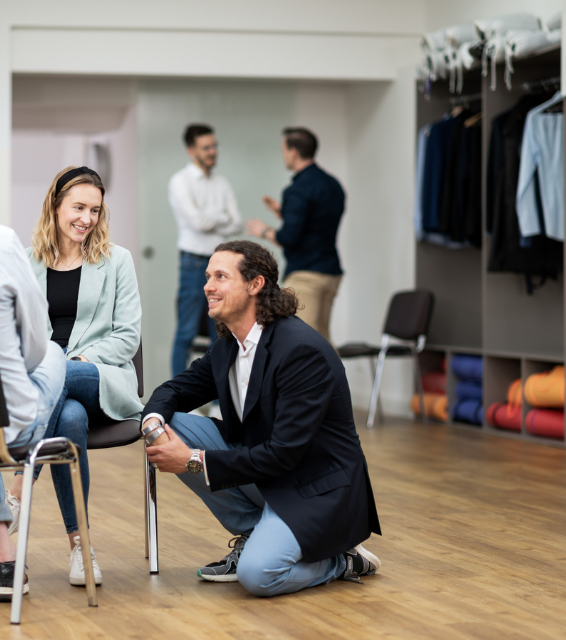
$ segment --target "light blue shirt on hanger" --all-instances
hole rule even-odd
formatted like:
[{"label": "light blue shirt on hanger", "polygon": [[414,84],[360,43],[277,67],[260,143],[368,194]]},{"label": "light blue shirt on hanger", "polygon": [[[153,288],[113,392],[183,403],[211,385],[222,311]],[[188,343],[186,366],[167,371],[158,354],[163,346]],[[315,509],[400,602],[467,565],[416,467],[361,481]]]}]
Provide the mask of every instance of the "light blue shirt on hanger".
[{"label": "light blue shirt on hanger", "polygon": [[520,169],[516,200],[516,206],[521,234],[525,237],[534,236],[543,233],[539,219],[536,184],[538,178],[543,219],[545,227],[544,232],[550,238],[564,242],[564,161],[563,138],[563,112],[545,113],[548,108],[561,102],[563,98],[559,91],[553,98],[530,111],[526,120],[522,143]]}]

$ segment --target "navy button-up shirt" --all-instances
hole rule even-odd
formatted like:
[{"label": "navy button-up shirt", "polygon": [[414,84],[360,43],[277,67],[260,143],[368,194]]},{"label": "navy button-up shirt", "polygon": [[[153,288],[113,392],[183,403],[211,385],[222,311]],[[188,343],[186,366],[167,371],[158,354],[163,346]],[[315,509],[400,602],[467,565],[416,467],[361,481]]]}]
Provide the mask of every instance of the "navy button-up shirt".
[{"label": "navy button-up shirt", "polygon": [[283,225],[276,235],[276,240],[283,248],[287,262],[285,277],[295,271],[312,271],[332,275],[342,275],[342,271],[336,245],[336,237],[341,217],[344,211],[345,201],[345,194],[338,181],[313,163],[295,175],[292,184],[284,190],[281,209]]}]

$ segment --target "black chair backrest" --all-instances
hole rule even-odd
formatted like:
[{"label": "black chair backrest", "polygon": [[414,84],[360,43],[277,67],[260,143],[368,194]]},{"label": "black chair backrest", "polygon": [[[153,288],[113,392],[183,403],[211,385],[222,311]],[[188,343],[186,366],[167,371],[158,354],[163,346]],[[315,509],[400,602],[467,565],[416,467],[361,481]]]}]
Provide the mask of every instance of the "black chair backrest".
[{"label": "black chair backrest", "polygon": [[209,325],[208,306],[204,304],[199,320],[199,324],[198,335],[205,337],[210,337]]},{"label": "black chair backrest", "polygon": [[427,291],[418,290],[400,292],[394,295],[390,302],[383,332],[390,335],[403,340],[415,340],[421,335],[427,334],[433,307],[434,299],[433,294]]},{"label": "black chair backrest", "polygon": [[0,376],[0,428],[8,427],[10,423],[9,416],[5,399],[2,382]]},{"label": "black chair backrest", "polygon": [[140,338],[140,344],[137,352],[132,360],[135,368],[138,382],[138,396],[141,398],[144,394],[143,364],[142,343]]}]

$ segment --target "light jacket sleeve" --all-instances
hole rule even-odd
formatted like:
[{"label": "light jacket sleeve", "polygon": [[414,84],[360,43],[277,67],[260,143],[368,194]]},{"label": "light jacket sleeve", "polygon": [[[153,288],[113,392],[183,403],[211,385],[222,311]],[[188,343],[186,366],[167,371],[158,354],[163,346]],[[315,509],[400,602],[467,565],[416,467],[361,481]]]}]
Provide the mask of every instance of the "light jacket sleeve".
[{"label": "light jacket sleeve", "polygon": [[132,360],[138,349],[140,343],[141,329],[141,305],[136,275],[132,257],[129,251],[124,250],[116,267],[116,289],[112,321],[112,331],[106,336],[83,350],[81,354],[91,362],[116,366],[120,366]]}]

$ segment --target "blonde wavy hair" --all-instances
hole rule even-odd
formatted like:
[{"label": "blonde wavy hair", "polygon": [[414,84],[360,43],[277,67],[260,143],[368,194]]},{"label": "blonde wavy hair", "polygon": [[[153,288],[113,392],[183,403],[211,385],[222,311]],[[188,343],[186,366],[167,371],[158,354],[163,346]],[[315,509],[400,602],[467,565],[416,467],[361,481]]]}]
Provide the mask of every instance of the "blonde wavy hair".
[{"label": "blonde wavy hair", "polygon": [[85,239],[82,245],[83,258],[87,262],[93,264],[99,262],[102,256],[109,258],[111,251],[108,223],[110,212],[104,202],[105,189],[99,176],[90,174],[81,174],[65,183],[59,193],[55,196],[57,181],[66,173],[78,167],[69,166],[58,173],[48,190],[47,194],[43,203],[41,215],[34,228],[32,242],[33,256],[36,261],[43,261],[46,267],[52,268],[60,258],[59,234],[57,220],[57,211],[65,197],[73,186],[80,184],[89,184],[99,189],[102,195],[101,207],[97,223]]}]

